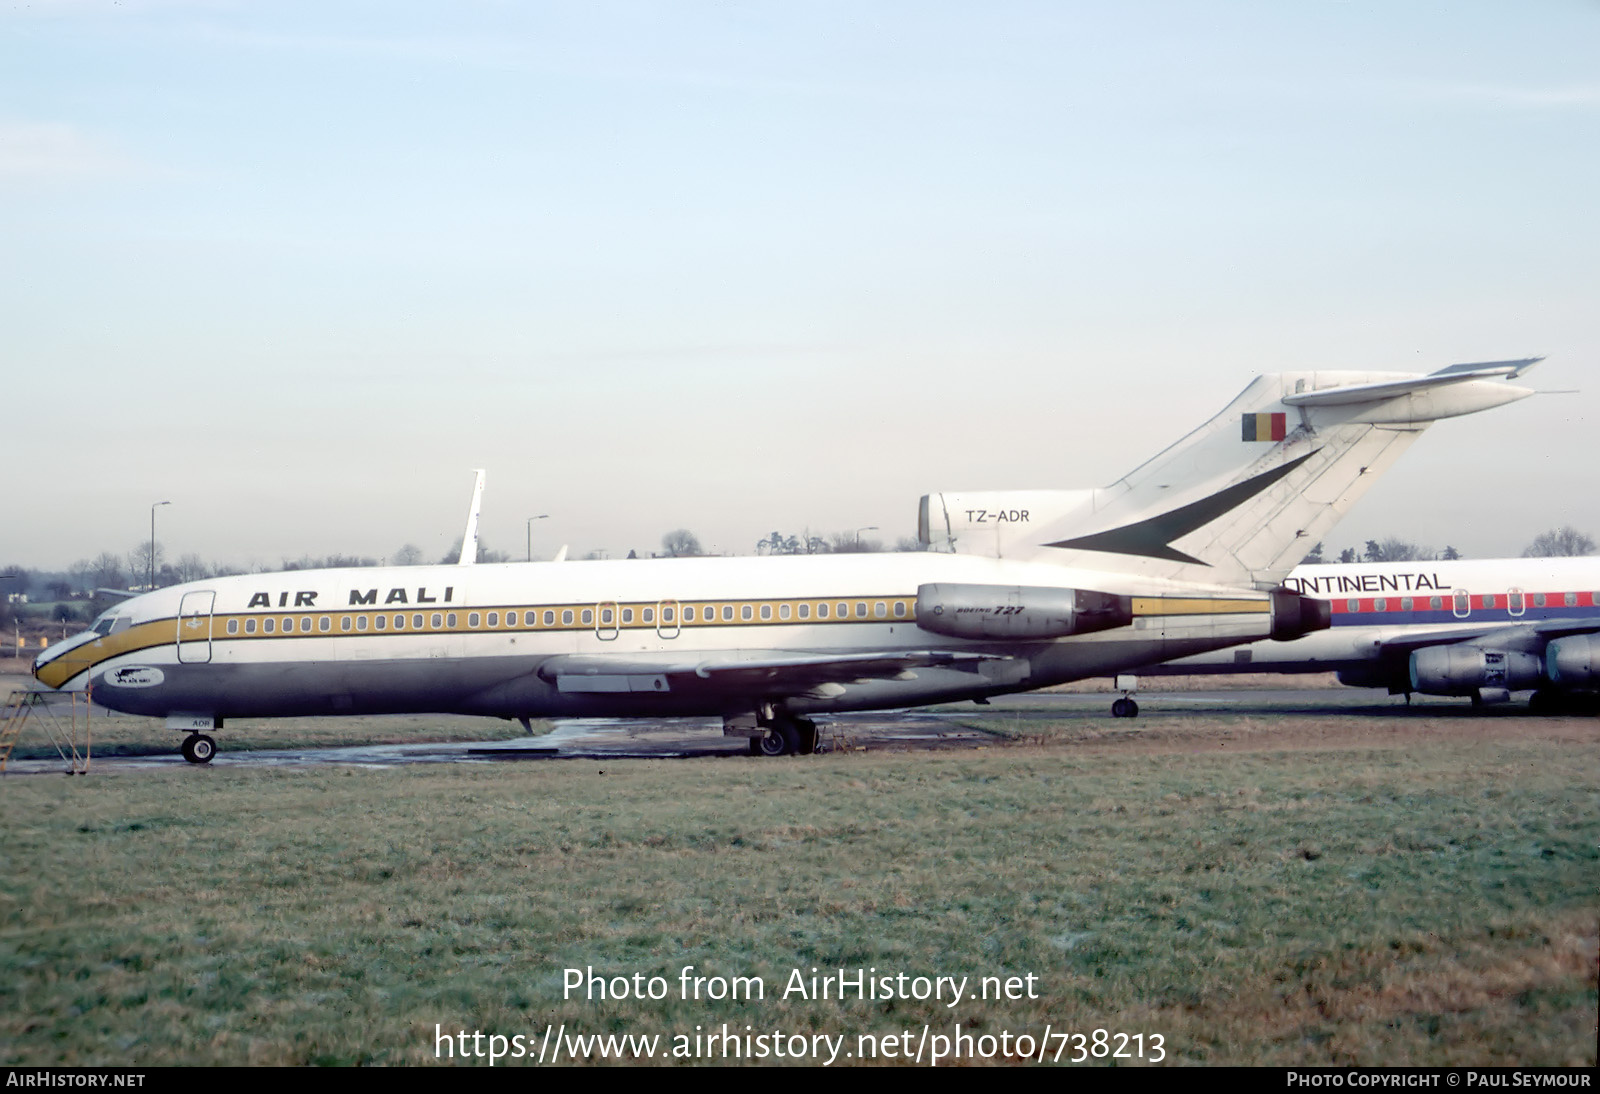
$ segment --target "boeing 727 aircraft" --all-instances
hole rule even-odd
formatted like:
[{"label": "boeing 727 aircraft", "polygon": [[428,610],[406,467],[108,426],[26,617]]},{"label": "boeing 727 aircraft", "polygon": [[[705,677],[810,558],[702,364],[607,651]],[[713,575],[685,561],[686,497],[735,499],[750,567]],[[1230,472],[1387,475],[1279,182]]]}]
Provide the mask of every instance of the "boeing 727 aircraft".
[{"label": "boeing 727 aircraft", "polygon": [[1302,673],[1336,671],[1341,682],[1351,686],[1387,688],[1391,694],[1424,694],[1469,697],[1477,704],[1507,700],[1512,692],[1533,690],[1531,707],[1551,711],[1600,689],[1600,557],[1307,565],[1295,569],[1284,583],[1290,590],[1330,601],[1332,628],[1288,642],[1267,642],[1193,656],[1143,671],[1159,674],[1257,672]]},{"label": "boeing 727 aircraft", "polygon": [[[1215,418],[1104,490],[930,494],[921,505],[924,551],[900,554],[535,563],[305,571],[209,579],[150,592],[110,608],[88,631],[43,651],[33,669],[49,688],[92,688],[94,701],[118,711],[157,716],[187,733],[182,752],[194,763],[212,758],[212,733],[231,717],[407,712],[467,713],[525,720],[540,716],[721,716],[726,734],[749,737],[752,752],[771,755],[811,751],[816,731],[807,715],[987,698],[1262,639],[1289,639],[1329,626],[1328,603],[1281,587],[1290,568],[1397,456],[1436,419],[1473,413],[1532,394],[1507,382],[1534,363],[1528,360],[1452,366],[1431,374],[1303,372],[1259,376]],[[463,545],[462,564],[475,558],[476,506]]]}]

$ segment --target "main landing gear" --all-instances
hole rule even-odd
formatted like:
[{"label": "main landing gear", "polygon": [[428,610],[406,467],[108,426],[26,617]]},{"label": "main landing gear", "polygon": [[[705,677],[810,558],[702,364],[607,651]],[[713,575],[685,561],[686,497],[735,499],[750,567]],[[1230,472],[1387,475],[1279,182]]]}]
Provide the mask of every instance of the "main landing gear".
[{"label": "main landing gear", "polygon": [[775,712],[768,716],[759,717],[756,724],[761,734],[749,737],[749,750],[751,755],[772,757],[788,755],[808,755],[815,751],[817,739],[817,727],[812,720],[780,712]]},{"label": "main landing gear", "polygon": [[210,762],[214,757],[216,750],[215,741],[209,736],[198,733],[192,733],[183,742],[181,746],[181,753],[187,761],[193,764],[205,764]]}]

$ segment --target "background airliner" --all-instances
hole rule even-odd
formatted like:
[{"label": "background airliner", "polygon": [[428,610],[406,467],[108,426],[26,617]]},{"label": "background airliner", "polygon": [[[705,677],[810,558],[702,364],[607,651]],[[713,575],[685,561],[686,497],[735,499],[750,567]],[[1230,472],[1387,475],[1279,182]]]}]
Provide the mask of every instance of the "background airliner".
[{"label": "background airliner", "polygon": [[1296,568],[1284,582],[1288,588],[1330,601],[1331,629],[1287,642],[1267,642],[1193,656],[1141,671],[1155,674],[1245,672],[1299,673],[1336,671],[1341,682],[1353,686],[1386,688],[1392,693],[1470,696],[1475,703],[1503,701],[1513,692],[1532,689],[1531,706],[1538,711],[1560,709],[1579,696],[1591,698],[1600,686],[1600,557],[1310,565]]},{"label": "background airliner", "polygon": [[182,752],[195,763],[213,756],[212,732],[229,717],[416,711],[509,717],[671,715],[721,716],[727,734],[750,737],[752,752],[777,755],[814,748],[813,713],[911,706],[1025,690],[1269,637],[1288,639],[1328,626],[1328,603],[1280,587],[1291,566],[1432,421],[1509,403],[1532,392],[1508,383],[1534,360],[1451,366],[1431,374],[1303,372],[1259,376],[1216,417],[1112,485],[1099,490],[934,494],[922,500],[922,553],[470,565],[476,549],[476,501],[456,566],[307,571],[211,579],[150,592],[108,610],[88,631],[43,651],[33,672],[49,688],[92,688],[94,701],[119,711],[160,716],[187,733]]}]

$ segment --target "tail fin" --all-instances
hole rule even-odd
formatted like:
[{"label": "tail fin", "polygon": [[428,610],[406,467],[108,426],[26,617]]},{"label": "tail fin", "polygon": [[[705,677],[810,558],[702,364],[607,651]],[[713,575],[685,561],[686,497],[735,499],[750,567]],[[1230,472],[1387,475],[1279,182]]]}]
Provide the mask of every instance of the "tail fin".
[{"label": "tail fin", "polygon": [[1540,360],[1536,359],[1451,366],[1430,374],[1308,372],[1261,375],[1216,417],[1110,486],[1096,490],[936,494],[923,498],[923,542],[953,550],[1199,581],[1276,584],[1434,420],[1468,414],[1521,399],[1532,391],[1505,383]]}]

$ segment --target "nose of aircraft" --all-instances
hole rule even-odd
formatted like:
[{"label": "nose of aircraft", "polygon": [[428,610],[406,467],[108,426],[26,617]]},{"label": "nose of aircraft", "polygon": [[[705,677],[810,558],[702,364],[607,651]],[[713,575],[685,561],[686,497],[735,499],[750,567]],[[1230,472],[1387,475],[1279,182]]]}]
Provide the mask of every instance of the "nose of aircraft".
[{"label": "nose of aircraft", "polygon": [[87,631],[55,643],[39,653],[32,664],[31,673],[43,685],[58,690],[81,690],[86,682],[84,670],[89,667],[90,660],[82,654],[73,657],[73,651],[81,649],[100,636],[92,631]]}]

